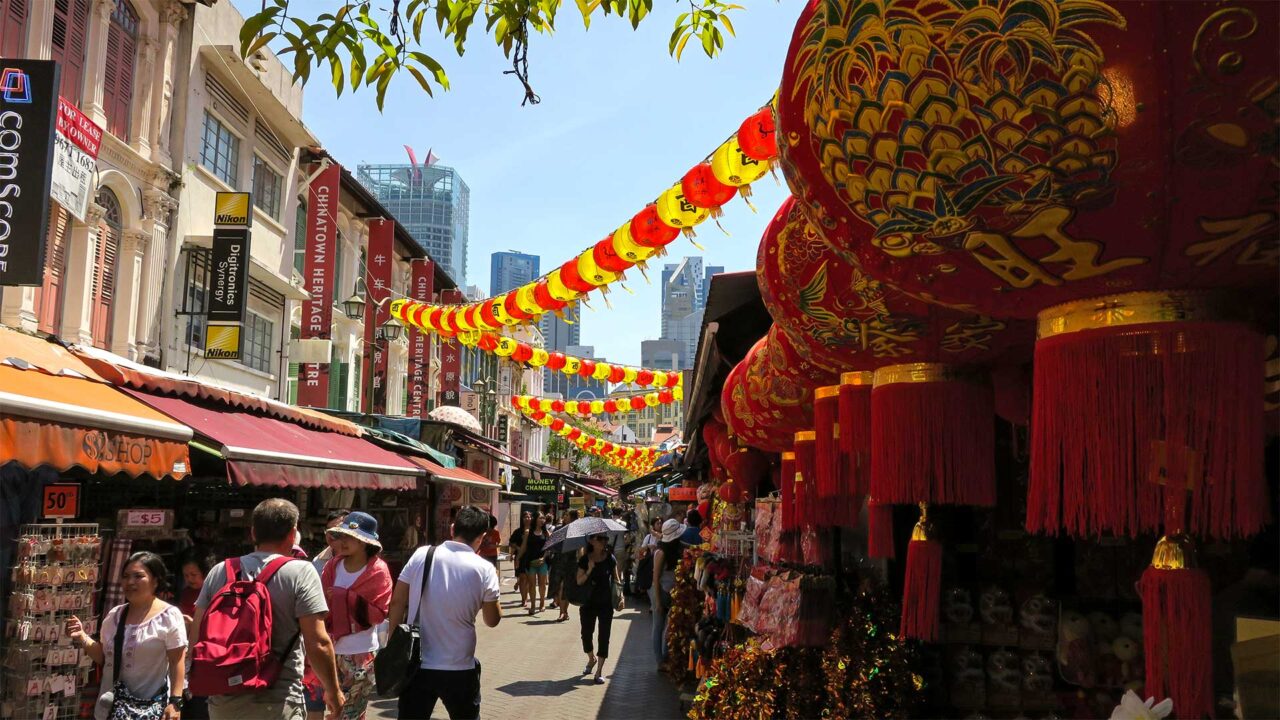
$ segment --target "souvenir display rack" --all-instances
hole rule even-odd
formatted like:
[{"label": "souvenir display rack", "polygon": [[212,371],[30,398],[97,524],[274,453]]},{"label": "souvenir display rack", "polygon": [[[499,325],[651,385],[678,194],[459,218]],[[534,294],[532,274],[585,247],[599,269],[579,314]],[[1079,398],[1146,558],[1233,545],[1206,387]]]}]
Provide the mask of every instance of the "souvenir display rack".
[{"label": "souvenir display rack", "polygon": [[71,644],[64,631],[65,622],[73,615],[79,617],[88,633],[97,632],[96,597],[99,588],[102,541],[97,523],[50,523],[22,525],[12,577],[14,590],[9,597],[4,645],[3,667],[5,690],[0,702],[0,716],[8,720],[71,720],[79,716],[81,708],[80,690],[90,682],[92,670],[92,659]]}]

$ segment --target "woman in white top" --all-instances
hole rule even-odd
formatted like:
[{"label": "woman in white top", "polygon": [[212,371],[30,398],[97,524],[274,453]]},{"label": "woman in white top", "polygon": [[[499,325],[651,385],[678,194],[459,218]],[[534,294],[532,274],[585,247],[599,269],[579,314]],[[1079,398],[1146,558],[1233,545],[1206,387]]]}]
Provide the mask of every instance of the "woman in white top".
[{"label": "woman in white top", "polygon": [[[96,720],[106,720],[110,717],[162,718],[166,720],[179,720],[183,702],[181,695],[184,687],[184,658],[187,648],[186,624],[179,608],[158,599],[157,592],[163,591],[169,575],[162,560],[155,553],[139,552],[129,556],[122,574],[126,603],[108,611],[103,619],[99,642],[86,633],[79,618],[74,616],[68,619],[64,629],[74,644],[82,648],[98,664],[104,666],[101,692],[114,691],[112,707],[102,698],[95,711]],[[122,621],[124,625],[120,668],[115,667],[117,631]]]}]

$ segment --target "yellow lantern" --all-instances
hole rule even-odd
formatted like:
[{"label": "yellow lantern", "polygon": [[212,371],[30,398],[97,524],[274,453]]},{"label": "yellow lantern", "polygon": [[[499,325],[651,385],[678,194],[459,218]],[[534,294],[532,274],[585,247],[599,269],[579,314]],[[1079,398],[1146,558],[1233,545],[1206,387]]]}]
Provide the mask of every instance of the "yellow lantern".
[{"label": "yellow lantern", "polygon": [[678,385],[672,389],[672,395],[675,401],[682,401],[684,398],[683,387]]},{"label": "yellow lantern", "polygon": [[659,387],[665,387],[668,377],[668,373],[660,371],[655,371],[653,374],[654,379],[652,385]]},{"label": "yellow lantern", "polygon": [[599,400],[593,400],[590,404],[590,408],[593,414],[599,414],[603,412],[604,406],[603,401]]},{"label": "yellow lantern", "polygon": [[564,412],[571,415],[576,413],[578,404],[577,401],[568,400],[570,401],[564,401]]},{"label": "yellow lantern", "polygon": [[614,282],[618,279],[618,274],[601,268],[594,260],[593,249],[588,249],[579,256],[577,262],[577,268],[580,275],[585,282],[597,287]]},{"label": "yellow lantern", "polygon": [[580,368],[581,362],[579,358],[570,356],[566,356],[565,360],[565,364],[561,370],[562,373],[570,376],[577,375]]},{"label": "yellow lantern", "polygon": [[467,312],[471,305],[467,304],[458,306],[456,311],[453,317],[458,329],[459,334],[476,331],[476,328],[469,323],[466,319]]},{"label": "yellow lantern", "polygon": [[534,348],[529,363],[532,367],[543,367],[547,362],[549,354],[544,348]]},{"label": "yellow lantern", "polygon": [[720,182],[736,187],[741,187],[755,182],[769,170],[769,162],[752,159],[744,154],[735,136],[720,146],[713,155],[711,162],[713,174]]},{"label": "yellow lantern", "polygon": [[636,379],[638,372],[636,368],[630,367],[624,367],[623,382],[627,384],[633,383]]},{"label": "yellow lantern", "polygon": [[660,404],[659,395],[657,392],[651,392],[644,395],[644,400],[647,407],[655,407]]},{"label": "yellow lantern", "polygon": [[564,302],[570,302],[580,297],[580,293],[569,288],[564,284],[561,278],[560,270],[558,267],[547,276],[547,286],[549,294],[555,299]]},{"label": "yellow lantern", "polygon": [[551,408],[551,400],[543,398],[538,400],[538,409],[542,412],[550,412]]},{"label": "yellow lantern", "polygon": [[709,209],[697,207],[691,204],[684,196],[682,186],[678,183],[661,194],[655,203],[657,214],[662,221],[672,227],[682,228],[687,230],[704,221],[709,215]]},{"label": "yellow lantern", "polygon": [[406,322],[404,311],[405,307],[410,301],[403,299],[396,299],[391,302],[389,306],[389,312],[391,316],[402,322]]},{"label": "yellow lantern", "polygon": [[611,373],[612,366],[604,362],[598,362],[592,374],[592,378],[594,379],[603,381],[608,379]]},{"label": "yellow lantern", "polygon": [[632,263],[641,263],[651,257],[661,249],[660,247],[652,247],[641,245],[635,242],[630,233],[630,220],[615,231],[612,239],[614,251],[621,257]]},{"label": "yellow lantern", "polygon": [[538,422],[541,426],[545,427],[549,427],[554,421],[553,417],[549,415],[544,415]]},{"label": "yellow lantern", "polygon": [[535,284],[529,283],[520,287],[515,291],[516,297],[516,302],[522,311],[536,319],[540,317],[545,311],[536,301],[534,295]]},{"label": "yellow lantern", "polygon": [[508,337],[501,337],[498,341],[497,346],[494,351],[494,354],[500,357],[510,357],[515,351],[518,344],[516,340]]},{"label": "yellow lantern", "polygon": [[514,326],[520,323],[518,320],[510,315],[505,306],[506,293],[492,298],[492,308],[493,314],[498,321],[504,325],[509,326]]}]

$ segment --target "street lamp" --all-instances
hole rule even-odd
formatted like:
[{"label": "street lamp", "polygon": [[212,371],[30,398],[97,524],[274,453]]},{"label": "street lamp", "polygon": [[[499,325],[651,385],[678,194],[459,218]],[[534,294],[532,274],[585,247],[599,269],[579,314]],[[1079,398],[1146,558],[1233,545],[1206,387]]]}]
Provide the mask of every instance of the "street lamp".
[{"label": "street lamp", "polygon": [[358,279],[352,295],[341,303],[343,313],[351,320],[359,320],[363,319],[367,303],[363,291],[362,284]]},{"label": "street lamp", "polygon": [[388,320],[378,327],[375,332],[375,338],[389,343],[397,341],[400,337],[405,327],[394,317],[389,317]]},{"label": "street lamp", "polygon": [[487,436],[491,426],[496,422],[496,398],[498,391],[498,382],[492,377],[485,379],[477,380],[473,385],[473,391],[477,394],[480,405],[480,422]]}]

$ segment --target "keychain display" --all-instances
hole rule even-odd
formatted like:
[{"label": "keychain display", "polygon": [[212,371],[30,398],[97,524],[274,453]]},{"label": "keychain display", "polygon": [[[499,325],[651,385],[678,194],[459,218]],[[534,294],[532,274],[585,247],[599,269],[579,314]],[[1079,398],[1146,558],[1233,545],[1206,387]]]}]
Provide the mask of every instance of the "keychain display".
[{"label": "keychain display", "polygon": [[10,576],[13,589],[8,602],[2,657],[6,691],[0,702],[0,717],[4,720],[71,720],[80,714],[79,690],[89,683],[93,662],[82,650],[71,645],[62,628],[71,615],[80,617],[87,633],[96,634],[100,620],[93,615],[101,571],[102,543],[97,524],[30,524],[22,527]]}]

